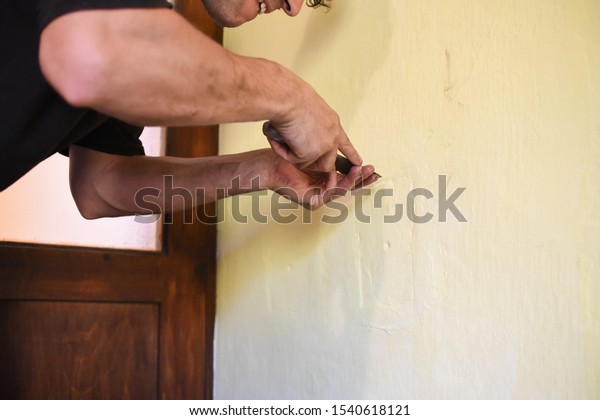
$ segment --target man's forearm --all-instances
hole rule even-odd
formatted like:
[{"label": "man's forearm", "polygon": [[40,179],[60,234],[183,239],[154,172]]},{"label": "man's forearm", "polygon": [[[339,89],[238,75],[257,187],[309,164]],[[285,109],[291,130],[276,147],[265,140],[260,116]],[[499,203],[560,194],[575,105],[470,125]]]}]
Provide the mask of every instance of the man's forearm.
[{"label": "man's forearm", "polygon": [[52,22],[42,33],[40,49],[40,63],[45,76],[63,97],[75,106],[92,108],[125,121],[139,125],[162,125],[166,126],[203,125],[241,121],[280,120],[298,101],[294,99],[305,84],[291,72],[276,63],[266,60],[239,56],[228,51],[199,31],[173,11],[156,9],[83,11],[65,15]]},{"label": "man's forearm", "polygon": [[270,188],[269,167],[276,158],[269,149],[231,155],[200,158],[152,157],[140,156],[127,157],[104,154],[75,146],[71,148],[71,186],[75,200],[82,214],[87,218],[111,217],[136,214],[146,214],[155,212],[166,213],[174,212],[210,203],[222,198],[243,193]]}]

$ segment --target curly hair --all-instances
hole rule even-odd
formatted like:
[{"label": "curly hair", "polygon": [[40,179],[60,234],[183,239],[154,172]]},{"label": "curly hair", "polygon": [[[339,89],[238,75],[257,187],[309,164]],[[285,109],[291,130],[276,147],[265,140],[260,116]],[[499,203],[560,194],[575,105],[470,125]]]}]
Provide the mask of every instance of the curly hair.
[{"label": "curly hair", "polygon": [[330,7],[330,4],[331,0],[306,0],[306,2],[307,6],[315,8],[322,6],[328,8]]}]

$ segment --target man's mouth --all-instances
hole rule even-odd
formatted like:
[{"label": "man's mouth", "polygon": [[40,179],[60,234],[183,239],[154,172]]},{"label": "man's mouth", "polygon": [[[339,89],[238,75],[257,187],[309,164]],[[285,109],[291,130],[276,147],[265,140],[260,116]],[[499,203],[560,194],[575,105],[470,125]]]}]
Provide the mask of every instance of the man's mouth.
[{"label": "man's mouth", "polygon": [[263,14],[267,11],[267,7],[263,0],[259,0],[259,8],[258,13],[259,15]]}]

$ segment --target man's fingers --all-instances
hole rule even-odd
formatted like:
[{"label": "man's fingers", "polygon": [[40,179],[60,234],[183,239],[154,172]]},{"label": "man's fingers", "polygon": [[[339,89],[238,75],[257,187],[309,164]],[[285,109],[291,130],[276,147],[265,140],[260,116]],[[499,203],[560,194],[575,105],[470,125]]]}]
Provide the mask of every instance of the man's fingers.
[{"label": "man's fingers", "polygon": [[355,166],[350,169],[347,175],[346,175],[339,181],[338,186],[347,190],[354,189],[360,181],[363,176],[364,168],[360,166]]},{"label": "man's fingers", "polygon": [[300,158],[284,143],[268,138],[268,142],[275,153],[282,159],[292,164],[297,164],[301,162]]},{"label": "man's fingers", "polygon": [[363,162],[361,157],[350,141],[346,136],[343,141],[338,145],[339,150],[356,166],[361,166]]},{"label": "man's fingers", "polygon": [[347,194],[347,192],[354,188],[357,181],[361,175],[362,169],[359,165],[354,167],[352,167],[347,175],[342,175],[335,172],[334,182],[330,184],[329,181],[327,187],[323,193],[323,199],[325,203],[337,197],[343,196]]},{"label": "man's fingers", "polygon": [[327,180],[324,187],[325,191],[332,189],[336,187],[338,183],[338,175],[336,171],[332,169],[327,175]]},{"label": "man's fingers", "polygon": [[375,169],[371,164],[363,167],[359,166],[355,166],[351,168],[347,175],[337,174],[335,186],[333,187],[328,187],[323,193],[323,199],[325,203],[337,197],[345,196],[349,191],[367,186],[377,181],[379,178],[375,173]]}]

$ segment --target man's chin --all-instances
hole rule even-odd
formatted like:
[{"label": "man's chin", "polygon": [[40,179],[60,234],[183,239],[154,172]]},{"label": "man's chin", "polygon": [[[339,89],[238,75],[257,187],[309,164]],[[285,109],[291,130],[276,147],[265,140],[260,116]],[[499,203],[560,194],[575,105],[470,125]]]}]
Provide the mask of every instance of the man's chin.
[{"label": "man's chin", "polygon": [[220,23],[219,22],[220,26],[228,28],[236,28],[247,22],[247,21],[229,21]]},{"label": "man's chin", "polygon": [[214,13],[214,14],[209,11],[208,12],[213,20],[218,25],[222,27],[231,28],[235,28],[240,26],[254,19],[255,17],[246,18],[237,16],[235,17],[227,16],[223,16],[220,14]]},{"label": "man's chin", "polygon": [[236,20],[232,21],[228,21],[224,26],[231,28],[238,27],[255,19],[258,16],[252,16],[250,17],[244,18],[240,18]]}]

